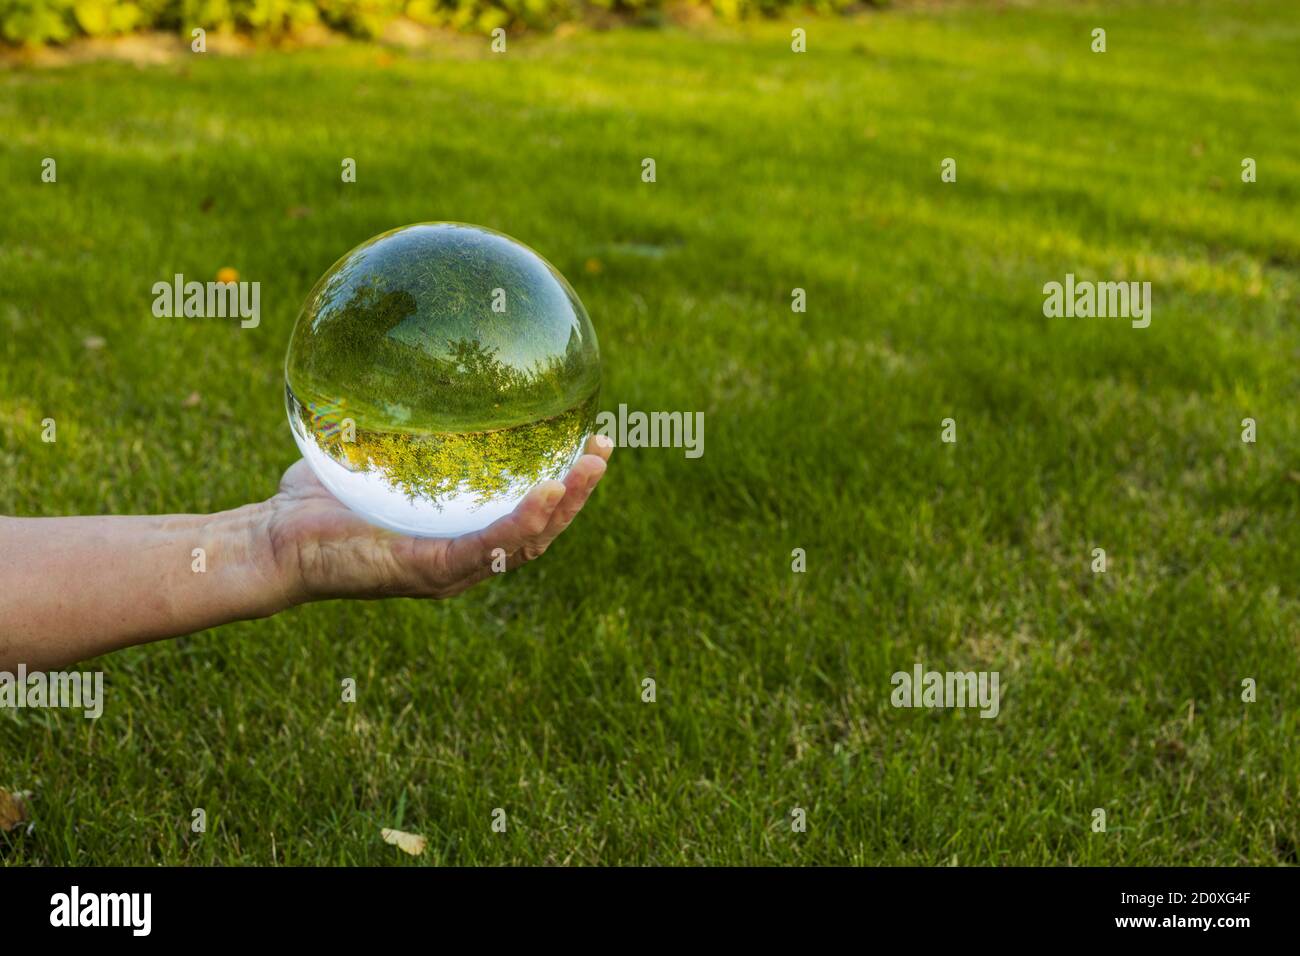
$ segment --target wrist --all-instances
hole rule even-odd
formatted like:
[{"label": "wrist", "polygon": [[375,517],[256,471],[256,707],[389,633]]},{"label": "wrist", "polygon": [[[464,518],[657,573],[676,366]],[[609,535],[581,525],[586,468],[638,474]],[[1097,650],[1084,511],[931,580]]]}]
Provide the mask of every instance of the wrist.
[{"label": "wrist", "polygon": [[244,612],[241,616],[248,618],[268,617],[304,602],[306,598],[297,561],[286,559],[285,549],[277,547],[276,526],[276,512],[270,500],[209,515],[212,534],[219,542],[229,564],[236,572],[234,586],[238,588],[238,603]]}]

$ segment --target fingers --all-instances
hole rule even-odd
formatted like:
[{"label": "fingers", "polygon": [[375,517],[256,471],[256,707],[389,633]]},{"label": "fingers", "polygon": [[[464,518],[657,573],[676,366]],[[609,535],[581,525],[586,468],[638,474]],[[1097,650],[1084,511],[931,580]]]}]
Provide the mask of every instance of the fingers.
[{"label": "fingers", "polygon": [[558,505],[567,492],[566,485],[554,479],[540,483],[529,492],[512,513],[498,520],[480,532],[454,539],[448,543],[448,562],[452,570],[465,575],[470,575],[491,564],[494,552],[500,548],[508,555],[514,555],[540,539]]},{"label": "fingers", "polygon": [[604,461],[608,462],[613,450],[614,445],[612,440],[606,436],[597,434],[590,437],[584,450],[584,455],[594,455],[599,457]]},{"label": "fingers", "polygon": [[581,510],[606,470],[606,459],[595,454],[588,454],[581,457],[565,478],[566,493],[552,514],[543,535],[544,543],[543,547],[565,530]]},{"label": "fingers", "polygon": [[510,569],[541,555],[549,545],[575,518],[604,474],[614,444],[607,437],[598,435],[589,439],[585,451],[562,482],[552,480],[544,482],[532,489],[511,515],[501,519],[481,532],[451,541],[448,545],[448,565],[453,572],[464,575],[472,583],[487,576],[499,549],[507,556]]},{"label": "fingers", "polygon": [[570,524],[585,504],[604,473],[613,448],[613,443],[607,436],[595,435],[588,439],[583,455],[565,478],[566,493],[550,520],[544,536],[548,544]]},{"label": "fingers", "polygon": [[295,491],[303,487],[319,483],[305,458],[300,458],[286,470],[280,480],[278,491],[286,493]]}]

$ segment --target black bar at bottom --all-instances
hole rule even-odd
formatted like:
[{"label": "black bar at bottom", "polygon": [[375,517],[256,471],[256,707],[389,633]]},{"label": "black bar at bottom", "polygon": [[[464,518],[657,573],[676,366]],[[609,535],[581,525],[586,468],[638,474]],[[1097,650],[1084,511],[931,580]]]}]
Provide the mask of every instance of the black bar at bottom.
[{"label": "black bar at bottom", "polygon": [[672,939],[688,929],[692,941],[714,938],[732,945],[748,938],[770,943],[784,930],[810,938],[848,933],[851,939],[883,941],[900,932],[912,938],[1009,940],[1051,937],[1189,941],[1196,938],[1224,945],[1262,936],[1295,939],[1300,891],[1300,869],[1079,869],[429,869],[386,869],[154,869],[72,868],[0,869],[0,924],[6,945],[31,936],[79,936],[78,942],[145,940],[218,942],[285,939],[300,943],[376,942],[392,931],[471,932],[495,941],[514,935],[526,942]]}]

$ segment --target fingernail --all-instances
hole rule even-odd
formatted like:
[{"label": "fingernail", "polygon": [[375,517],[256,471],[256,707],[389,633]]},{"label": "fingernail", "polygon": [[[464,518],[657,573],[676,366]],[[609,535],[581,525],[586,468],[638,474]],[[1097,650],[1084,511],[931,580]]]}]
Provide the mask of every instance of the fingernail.
[{"label": "fingernail", "polygon": [[608,435],[596,435],[595,442],[597,446],[603,449],[609,449],[613,447],[613,441]]},{"label": "fingernail", "polygon": [[559,503],[565,492],[565,487],[559,483],[555,483],[552,487],[547,490],[542,501],[547,508],[552,508]]}]

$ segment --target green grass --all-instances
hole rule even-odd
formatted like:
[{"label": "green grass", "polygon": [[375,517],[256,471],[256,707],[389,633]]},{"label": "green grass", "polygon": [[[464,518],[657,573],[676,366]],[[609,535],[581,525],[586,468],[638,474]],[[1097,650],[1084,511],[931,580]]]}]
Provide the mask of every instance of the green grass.
[{"label": "green grass", "polygon": [[[1295,864],[1300,860],[1300,663],[1300,329],[1299,28],[1289,2],[903,9],[846,22],[808,19],[809,53],[789,52],[790,22],[684,32],[623,31],[516,43],[501,57],[476,40],[394,58],[372,47],[0,73],[0,512],[27,515],[204,511],[266,497],[296,455],[282,405],[283,353],[299,306],[319,274],[356,243],[400,223],[441,218],[483,223],[532,245],[571,279],[593,317],[606,366],[602,408],[705,411],[705,454],[624,448],[584,515],[538,563],[450,602],[328,603],[104,659],[109,701],[98,723],[60,711],[0,713],[0,786],[36,791],[34,832],[0,841],[0,860],[22,863],[412,864],[378,837],[385,825],[428,835],[426,863]],[[262,323],[152,318],[150,286],[177,273],[207,280],[225,265],[262,284]],[[892,709],[890,675],[920,662],[935,670],[1000,670],[1002,713]],[[1043,318],[1041,287],[1066,275],[1153,282],[1154,322]],[[189,833],[191,808],[207,808],[209,833]],[[44,156],[58,159],[58,184],[38,182]],[[1109,53],[1089,52],[1092,27],[1107,28]],[[342,678],[358,680],[359,703],[339,703]],[[1109,573],[1089,572],[1092,548],[1108,550]],[[58,420],[58,444],[39,441],[44,416]],[[939,163],[958,159],[958,183],[940,183]],[[357,159],[358,182],[340,183],[341,158]],[[1108,810],[1108,833],[1090,832],[1092,808]],[[943,418],[957,419],[958,443],[939,442]],[[1258,160],[1259,182],[1239,181],[1245,156]],[[1239,440],[1244,417],[1259,421],[1256,445]],[[641,158],[656,158],[658,182],[641,183]],[[807,833],[790,832],[794,806],[807,808]],[[807,289],[808,312],[791,313],[792,288]],[[657,680],[657,703],[640,702],[642,678]],[[1258,681],[1258,702],[1239,700],[1244,677]],[[807,573],[791,573],[793,548],[807,549]],[[505,835],[490,829],[495,807],[510,815]]]}]

